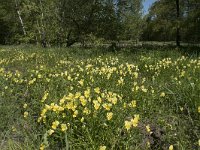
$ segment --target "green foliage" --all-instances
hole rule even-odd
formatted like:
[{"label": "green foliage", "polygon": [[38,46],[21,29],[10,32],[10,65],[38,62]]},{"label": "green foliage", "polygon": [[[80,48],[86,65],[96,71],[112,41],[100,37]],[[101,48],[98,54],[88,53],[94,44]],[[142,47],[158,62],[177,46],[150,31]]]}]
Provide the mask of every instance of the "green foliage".
[{"label": "green foliage", "polygon": [[177,18],[176,1],[174,0],[161,0],[155,2],[150,9],[150,11],[145,18],[146,22],[146,28],[143,33],[143,39],[148,41],[174,41],[176,38],[177,30],[175,29],[179,28],[180,30],[181,41],[184,42],[189,42],[198,43],[200,39],[199,36],[199,26],[200,20],[198,16],[199,16],[200,11],[200,4],[198,1],[192,0],[179,0],[180,9],[179,12],[179,18]]},{"label": "green foliage", "polygon": [[[125,5],[119,7],[118,2],[104,0],[106,1],[95,0],[91,0],[87,1],[83,0],[63,0],[59,1],[53,0],[17,0],[13,1],[9,0],[10,1],[2,1],[0,9],[0,19],[3,24],[1,24],[2,29],[5,26],[4,30],[0,34],[3,39],[1,43],[4,44],[6,39],[10,43],[30,43],[34,44],[39,43],[45,46],[59,45],[60,46],[65,45],[70,46],[77,42],[83,42],[88,36],[92,35],[98,38],[102,38],[107,40],[138,39],[141,32],[139,25],[141,21],[141,6],[142,4],[140,0],[127,1]],[[10,36],[6,36],[6,33],[9,29]],[[116,12],[119,8],[125,10]]]}]

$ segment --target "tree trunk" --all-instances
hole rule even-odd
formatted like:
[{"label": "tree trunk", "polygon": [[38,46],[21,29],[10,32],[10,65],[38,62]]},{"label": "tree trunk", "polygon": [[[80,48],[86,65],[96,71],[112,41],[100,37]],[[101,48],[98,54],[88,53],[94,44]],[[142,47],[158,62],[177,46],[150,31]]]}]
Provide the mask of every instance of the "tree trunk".
[{"label": "tree trunk", "polygon": [[66,40],[67,45],[65,46],[70,47],[71,46],[78,41],[78,38],[71,38],[71,33],[72,33],[71,29],[68,33]]},{"label": "tree trunk", "polygon": [[42,28],[41,37],[41,43],[43,48],[46,48],[47,46],[47,41],[45,29],[44,17],[43,8],[44,10],[43,5],[41,0],[40,0],[40,4],[41,18],[41,24]]},{"label": "tree trunk", "polygon": [[23,20],[21,16],[21,15],[17,1],[18,0],[15,0],[15,4],[17,12],[19,19],[20,23],[22,27],[23,34],[26,35],[26,32]]},{"label": "tree trunk", "polygon": [[177,21],[176,34],[176,46],[179,47],[180,47],[180,1],[178,0],[176,0],[176,5],[177,17]]}]

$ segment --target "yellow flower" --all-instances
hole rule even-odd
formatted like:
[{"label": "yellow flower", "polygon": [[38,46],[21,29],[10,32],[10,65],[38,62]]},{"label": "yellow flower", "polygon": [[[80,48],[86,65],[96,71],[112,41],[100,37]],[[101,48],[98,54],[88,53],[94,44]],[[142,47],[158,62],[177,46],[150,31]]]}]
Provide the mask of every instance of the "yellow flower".
[{"label": "yellow flower", "polygon": [[100,88],[98,87],[93,90],[98,94],[100,93]]},{"label": "yellow flower", "polygon": [[44,150],[45,149],[45,145],[42,143],[40,146],[40,150]]},{"label": "yellow flower", "polygon": [[183,77],[184,77],[185,73],[185,71],[182,71],[180,76]]},{"label": "yellow flower", "polygon": [[44,108],[41,113],[41,117],[44,117],[47,111],[48,110]]},{"label": "yellow flower", "polygon": [[63,132],[67,130],[67,125],[65,124],[61,124],[61,129]]},{"label": "yellow flower", "polygon": [[97,99],[100,104],[102,101],[101,97],[98,97]]},{"label": "yellow flower", "polygon": [[98,110],[100,106],[99,102],[96,100],[93,101],[95,110]]},{"label": "yellow flower", "polygon": [[136,101],[134,100],[130,102],[132,103],[129,104],[130,107],[135,108],[136,106]]},{"label": "yellow flower", "polygon": [[148,124],[146,127],[147,132],[149,132],[150,134],[151,130],[149,125]]},{"label": "yellow flower", "polygon": [[60,104],[59,102],[60,105],[64,104],[65,100],[66,100],[66,96],[65,96],[61,99],[60,100]]},{"label": "yellow flower", "polygon": [[113,116],[113,114],[114,113],[110,112],[108,113],[107,114],[107,120],[111,120]]},{"label": "yellow flower", "polygon": [[139,119],[139,115],[134,115],[134,119],[131,119],[131,124],[132,122],[133,127],[137,127],[138,125]]},{"label": "yellow flower", "polygon": [[184,108],[182,107],[180,107],[180,109],[182,112]]},{"label": "yellow flower", "polygon": [[132,123],[129,121],[125,121],[125,128],[128,130],[126,131],[130,130]]},{"label": "yellow flower", "polygon": [[84,80],[82,79],[79,81],[78,81],[81,86],[85,85],[84,84]]},{"label": "yellow flower", "polygon": [[91,112],[86,106],[83,111],[84,114],[89,115]]},{"label": "yellow flower", "polygon": [[81,122],[84,122],[84,117],[82,117],[81,120]]},{"label": "yellow flower", "polygon": [[28,105],[25,103],[23,106],[24,109],[26,109]]},{"label": "yellow flower", "polygon": [[142,84],[141,89],[145,94],[147,91],[148,91]]},{"label": "yellow flower", "polygon": [[57,120],[52,123],[52,128],[55,130],[59,124],[59,120],[58,122]]},{"label": "yellow flower", "polygon": [[109,111],[111,109],[112,105],[113,104],[104,103],[102,106],[107,110]]},{"label": "yellow flower", "polygon": [[89,98],[90,94],[90,89],[88,89],[84,92],[84,96],[87,98]]},{"label": "yellow flower", "polygon": [[200,105],[198,108],[198,113],[200,113]]},{"label": "yellow flower", "polygon": [[106,150],[106,146],[100,146],[100,149],[98,150]]},{"label": "yellow flower", "polygon": [[76,92],[75,97],[75,98],[79,98],[81,95],[81,93],[80,92]]},{"label": "yellow flower", "polygon": [[33,84],[36,80],[36,78],[33,79],[28,82],[29,85]]},{"label": "yellow flower", "polygon": [[119,80],[118,81],[119,86],[120,85],[124,84],[124,80],[121,76]]},{"label": "yellow flower", "polygon": [[170,145],[169,148],[169,150],[173,150],[173,145]]},{"label": "yellow flower", "polygon": [[45,109],[50,110],[51,110],[51,106],[50,106],[46,104],[45,105]]},{"label": "yellow flower", "polygon": [[71,80],[72,79],[70,75],[66,78],[69,80]]},{"label": "yellow flower", "polygon": [[118,98],[114,97],[110,99],[113,104],[115,105],[117,103],[117,99]]},{"label": "yellow flower", "polygon": [[42,75],[40,74],[39,73],[37,77],[39,78],[42,78]]},{"label": "yellow flower", "polygon": [[138,72],[134,72],[133,74],[135,78],[138,78]]},{"label": "yellow flower", "polygon": [[47,131],[49,135],[52,135],[54,132],[55,131],[51,129]]},{"label": "yellow flower", "polygon": [[47,98],[49,94],[47,91],[45,91],[44,96],[42,98],[41,102],[44,102]]},{"label": "yellow flower", "polygon": [[163,91],[160,95],[160,97],[165,97],[165,93]]},{"label": "yellow flower", "polygon": [[147,141],[147,147],[150,148],[150,143],[151,142]]},{"label": "yellow flower", "polygon": [[87,101],[84,96],[80,96],[79,99],[83,107],[84,106],[87,104]]},{"label": "yellow flower", "polygon": [[127,103],[124,102],[123,104],[123,108],[126,108],[127,107]]},{"label": "yellow flower", "polygon": [[75,118],[76,118],[78,114],[78,110],[75,110],[73,116]]},{"label": "yellow flower", "polygon": [[24,118],[28,118],[27,117],[29,113],[27,112],[28,111],[24,112]]},{"label": "yellow flower", "polygon": [[15,132],[16,130],[16,129],[13,125],[12,127],[12,131]]}]

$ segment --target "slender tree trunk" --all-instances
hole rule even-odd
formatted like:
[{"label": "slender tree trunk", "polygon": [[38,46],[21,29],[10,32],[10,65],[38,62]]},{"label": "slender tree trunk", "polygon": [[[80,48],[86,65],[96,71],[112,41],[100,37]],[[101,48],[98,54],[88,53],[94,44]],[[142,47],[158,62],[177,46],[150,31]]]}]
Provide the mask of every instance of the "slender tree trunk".
[{"label": "slender tree trunk", "polygon": [[41,16],[41,24],[42,28],[41,37],[41,41],[42,47],[46,48],[47,46],[46,32],[45,31],[44,17],[43,8],[44,10],[43,5],[41,0],[40,0],[40,4],[41,8],[40,6]]},{"label": "slender tree trunk", "polygon": [[23,20],[21,16],[21,12],[20,12],[17,0],[15,0],[15,4],[17,12],[19,19],[22,29],[24,35],[26,35],[26,32]]},{"label": "slender tree trunk", "polygon": [[179,47],[180,47],[180,1],[178,0],[176,0],[176,5],[177,17],[177,21],[178,23],[176,29],[176,46]]},{"label": "slender tree trunk", "polygon": [[[39,45],[41,41],[41,32],[40,27],[38,19],[36,22],[37,22],[37,26],[38,34],[37,41],[37,45]],[[36,36],[37,36],[37,35],[36,34]]]}]

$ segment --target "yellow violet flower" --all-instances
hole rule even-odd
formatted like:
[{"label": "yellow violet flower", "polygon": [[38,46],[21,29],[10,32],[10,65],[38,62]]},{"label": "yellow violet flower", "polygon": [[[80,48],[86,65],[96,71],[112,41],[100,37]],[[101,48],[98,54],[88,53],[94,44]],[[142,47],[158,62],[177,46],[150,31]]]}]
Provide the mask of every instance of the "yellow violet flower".
[{"label": "yellow violet flower", "polygon": [[83,107],[84,106],[87,104],[87,101],[84,96],[80,96],[79,99]]},{"label": "yellow violet flower", "polygon": [[81,122],[84,122],[84,117],[82,117],[81,120]]},{"label": "yellow violet flower", "polygon": [[54,132],[55,131],[51,129],[47,131],[49,135],[52,135]]},{"label": "yellow violet flower", "polygon": [[165,97],[165,93],[163,91],[160,95],[160,97]]},{"label": "yellow violet flower", "polygon": [[40,150],[44,150],[45,149],[45,145],[42,143],[40,146]]},{"label": "yellow violet flower", "polygon": [[138,72],[134,72],[133,74],[135,78],[138,78]]},{"label": "yellow violet flower", "polygon": [[79,81],[78,81],[81,86],[85,85],[84,84],[84,80],[82,79]]},{"label": "yellow violet flower", "polygon": [[173,150],[173,145],[170,145],[169,148],[169,150]]},{"label": "yellow violet flower", "polygon": [[148,91],[143,84],[141,87],[141,90],[145,93]]},{"label": "yellow violet flower", "polygon": [[111,109],[112,105],[112,104],[105,103],[101,106],[104,106],[102,107],[109,111]]},{"label": "yellow violet flower", "polygon": [[75,98],[79,98],[81,95],[81,93],[80,92],[76,92],[75,94]]},{"label": "yellow violet flower", "polygon": [[12,127],[12,131],[15,132],[16,130],[16,129],[13,125]]},{"label": "yellow violet flower", "polygon": [[107,120],[111,120],[113,116],[113,114],[114,113],[110,112],[108,113],[107,114]]},{"label": "yellow violet flower", "polygon": [[23,106],[24,109],[26,109],[28,105],[25,103]]},{"label": "yellow violet flower", "polygon": [[111,102],[115,105],[117,102],[117,98],[115,97],[113,98],[111,98]]},{"label": "yellow violet flower", "polygon": [[198,108],[198,113],[200,113],[200,105]]},{"label": "yellow violet flower", "polygon": [[60,98],[60,104],[59,102],[60,105],[64,104],[65,100],[65,98],[64,96],[61,100]]},{"label": "yellow violet flower", "polygon": [[126,131],[130,130],[132,123],[129,121],[125,121],[125,128],[128,130]]},{"label": "yellow violet flower", "polygon": [[41,102],[44,102],[47,98],[49,94],[47,91],[45,91],[44,96],[42,98]]},{"label": "yellow violet flower", "polygon": [[33,84],[36,80],[36,78],[33,79],[28,82],[29,85]]},{"label": "yellow violet flower", "polygon": [[24,113],[24,118],[27,118],[29,113],[27,111],[25,112]]},{"label": "yellow violet flower", "polygon": [[93,90],[98,94],[100,93],[100,88],[98,87]]},{"label": "yellow violet flower", "polygon": [[150,134],[151,130],[149,125],[148,124],[146,127],[147,132],[149,132]]},{"label": "yellow violet flower", "polygon": [[86,106],[83,111],[84,114],[89,115],[91,112]]},{"label": "yellow violet flower", "polygon": [[184,108],[182,107],[180,107],[180,109],[182,112]]},{"label": "yellow violet flower", "polygon": [[100,106],[99,102],[96,100],[93,101],[95,110],[98,110]]},{"label": "yellow violet flower", "polygon": [[131,101],[131,103],[129,105],[130,107],[135,108],[136,106],[136,100],[135,100]]},{"label": "yellow violet flower", "polygon": [[52,128],[55,130],[59,124],[59,121],[54,121],[52,124]]},{"label": "yellow violet flower", "polygon": [[150,143],[151,142],[147,141],[147,147],[150,148]]},{"label": "yellow violet flower", "polygon": [[67,130],[67,125],[65,124],[61,124],[61,129],[63,132]]},{"label": "yellow violet flower", "polygon": [[106,150],[106,146],[100,146],[100,149],[98,150]]},{"label": "yellow violet flower", "polygon": [[84,91],[84,96],[87,98],[89,98],[90,94],[90,89],[86,89],[88,90]]},{"label": "yellow violet flower", "polygon": [[134,115],[134,119],[131,119],[131,124],[132,122],[133,127],[137,127],[138,125],[139,119],[139,115]]},{"label": "yellow violet flower", "polygon": [[100,104],[102,101],[101,97],[98,97],[97,99]]}]

